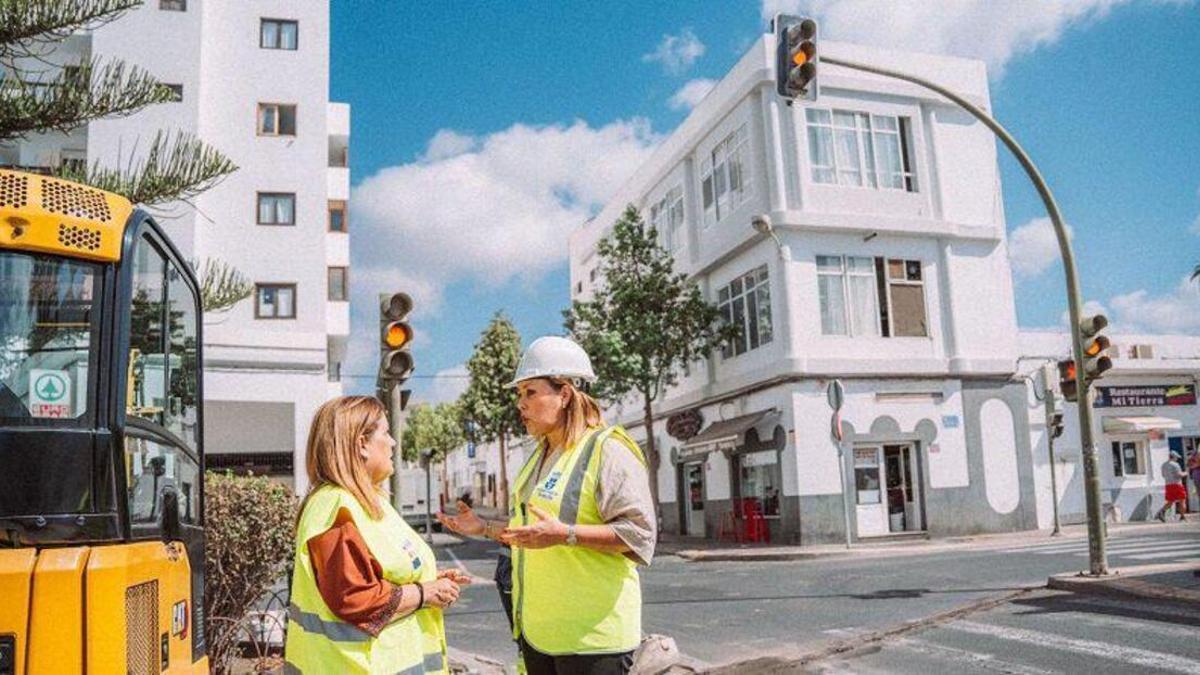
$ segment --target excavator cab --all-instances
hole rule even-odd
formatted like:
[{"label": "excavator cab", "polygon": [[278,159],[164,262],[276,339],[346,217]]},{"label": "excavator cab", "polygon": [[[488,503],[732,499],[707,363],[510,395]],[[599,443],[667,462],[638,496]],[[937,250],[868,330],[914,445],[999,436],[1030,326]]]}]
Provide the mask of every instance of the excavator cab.
[{"label": "excavator cab", "polygon": [[208,672],[203,619],[204,532],[202,335],[200,287],[190,266],[151,216],[117,195],[52,177],[0,170],[0,675],[29,675],[52,672],[144,674]]}]

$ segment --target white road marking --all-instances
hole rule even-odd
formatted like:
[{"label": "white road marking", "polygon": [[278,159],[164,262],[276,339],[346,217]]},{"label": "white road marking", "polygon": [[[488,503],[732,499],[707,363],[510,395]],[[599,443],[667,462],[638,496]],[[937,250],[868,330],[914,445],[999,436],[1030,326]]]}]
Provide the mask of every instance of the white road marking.
[{"label": "white road marking", "polygon": [[[1046,554],[1064,552],[1071,552],[1087,548],[1089,542],[1084,539],[1070,542],[1050,542],[1014,548],[1003,549],[999,552],[1010,553],[1025,553],[1029,552]],[[1164,541],[1160,538],[1150,537],[1145,537],[1132,540],[1108,540],[1109,546],[1141,546],[1153,542]]]},{"label": "white road marking", "polygon": [[[1118,555],[1122,556],[1137,557],[1134,554],[1156,553],[1161,552],[1174,551],[1176,555],[1183,554],[1193,550],[1200,552],[1200,542],[1183,542],[1174,544],[1160,544],[1127,548],[1107,548],[1109,555]],[[1075,554],[1079,556],[1086,556],[1088,551],[1085,551]]]},{"label": "white road marking", "polygon": [[1113,660],[1141,667],[1166,670],[1194,675],[1200,675],[1200,663],[1194,659],[1176,656],[1172,654],[1116,645],[1106,642],[1071,638],[1038,631],[992,625],[968,621],[962,621],[944,625],[946,629],[993,637]]},{"label": "white road marking", "polygon": [[[1200,554],[1200,547],[1179,551],[1172,551],[1156,553],[1151,553],[1123,556],[1136,560],[1148,560],[1175,557],[1191,554]],[[1181,562],[1189,562],[1194,559],[1179,560]]]},{"label": "white road marking", "polygon": [[450,547],[447,547],[443,549],[450,557],[453,561],[456,567],[464,574],[472,578],[471,586],[495,586],[495,581],[490,579],[486,579],[476,576],[470,572],[463,563],[459,560]]},{"label": "white road marking", "polygon": [[898,645],[916,652],[943,658],[950,661],[965,662],[979,668],[1018,675],[1048,675],[1057,671],[1046,670],[1023,664],[1019,664],[1003,660],[992,654],[971,651],[934,643],[919,639],[909,639],[898,640]]}]

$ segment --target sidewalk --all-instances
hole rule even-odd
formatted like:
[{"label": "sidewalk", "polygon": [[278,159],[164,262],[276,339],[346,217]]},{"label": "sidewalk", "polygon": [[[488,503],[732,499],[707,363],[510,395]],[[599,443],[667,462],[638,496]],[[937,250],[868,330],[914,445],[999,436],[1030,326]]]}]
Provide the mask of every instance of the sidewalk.
[{"label": "sidewalk", "polygon": [[1189,562],[1133,566],[1113,569],[1111,574],[1105,577],[1092,577],[1082,573],[1057,575],[1049,578],[1047,588],[1078,593],[1138,598],[1183,603],[1200,609],[1200,562]]},{"label": "sidewalk", "polygon": [[[848,550],[844,544],[829,544],[806,546],[782,546],[766,544],[735,544],[663,534],[657,547],[657,555],[673,555],[690,562],[745,561],[788,561],[847,556],[859,557],[870,556],[920,555],[950,550],[1003,547],[1055,541],[1066,543],[1087,538],[1087,527],[1083,524],[1062,526],[1060,536],[1051,538],[1050,530],[1032,530],[1018,532],[949,537],[932,539],[922,536],[907,536],[901,539],[853,542]],[[1188,523],[1132,522],[1108,524],[1108,536],[1132,532],[1178,531],[1181,527],[1200,531],[1200,522],[1193,521]]]}]

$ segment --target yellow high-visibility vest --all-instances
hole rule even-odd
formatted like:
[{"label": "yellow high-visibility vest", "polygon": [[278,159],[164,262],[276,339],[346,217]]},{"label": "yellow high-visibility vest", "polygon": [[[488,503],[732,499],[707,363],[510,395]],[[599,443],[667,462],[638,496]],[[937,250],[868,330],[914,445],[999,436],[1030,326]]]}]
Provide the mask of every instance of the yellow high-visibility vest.
[{"label": "yellow high-visibility vest", "polygon": [[[582,546],[558,545],[540,549],[513,548],[513,572],[514,637],[521,637],[537,651],[551,655],[617,653],[635,650],[641,639],[641,589],[636,563],[623,554],[597,551]],[[534,483],[528,502],[570,525],[603,524],[596,496],[603,443],[610,437],[620,440],[645,464],[645,459],[638,445],[619,427],[591,429],[577,444],[561,453],[543,479]],[[543,442],[518,474],[513,493],[511,527],[528,525],[537,519],[520,501],[547,450]]]},{"label": "yellow high-visibility vest", "polygon": [[340,619],[330,610],[319,593],[306,542],[331,528],[340,509],[348,509],[371,554],[381,565],[384,579],[394,584],[426,582],[436,579],[436,561],[432,550],[382,496],[379,502],[384,514],[380,520],[373,520],[353,495],[339,487],[327,485],[319,488],[307,500],[298,524],[285,653],[287,673],[331,673],[424,675],[431,673],[448,673],[443,617],[440,609],[428,607],[390,623],[375,637]]}]

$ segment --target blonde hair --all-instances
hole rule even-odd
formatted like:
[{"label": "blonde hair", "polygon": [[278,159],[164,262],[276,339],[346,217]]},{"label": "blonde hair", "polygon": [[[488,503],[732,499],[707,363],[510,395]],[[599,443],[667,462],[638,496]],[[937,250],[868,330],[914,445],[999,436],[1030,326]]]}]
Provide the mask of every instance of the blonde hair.
[{"label": "blonde hair", "polygon": [[[379,420],[386,418],[386,411],[380,400],[367,396],[344,396],[327,401],[315,413],[308,437],[306,453],[306,466],[310,489],[305,501],[320,488],[327,485],[337,486],[351,493],[372,518],[378,520],[384,514],[377,500],[382,490],[372,483],[363,458],[356,447],[358,439],[370,436]],[[299,511],[303,512],[304,502]]]},{"label": "blonde hair", "polygon": [[571,380],[560,378],[547,378],[551,387],[557,392],[567,389],[570,393],[570,398],[565,409],[564,434],[564,448],[571,448],[580,440],[589,429],[603,425],[602,413],[598,402],[588,394],[580,390]]}]

